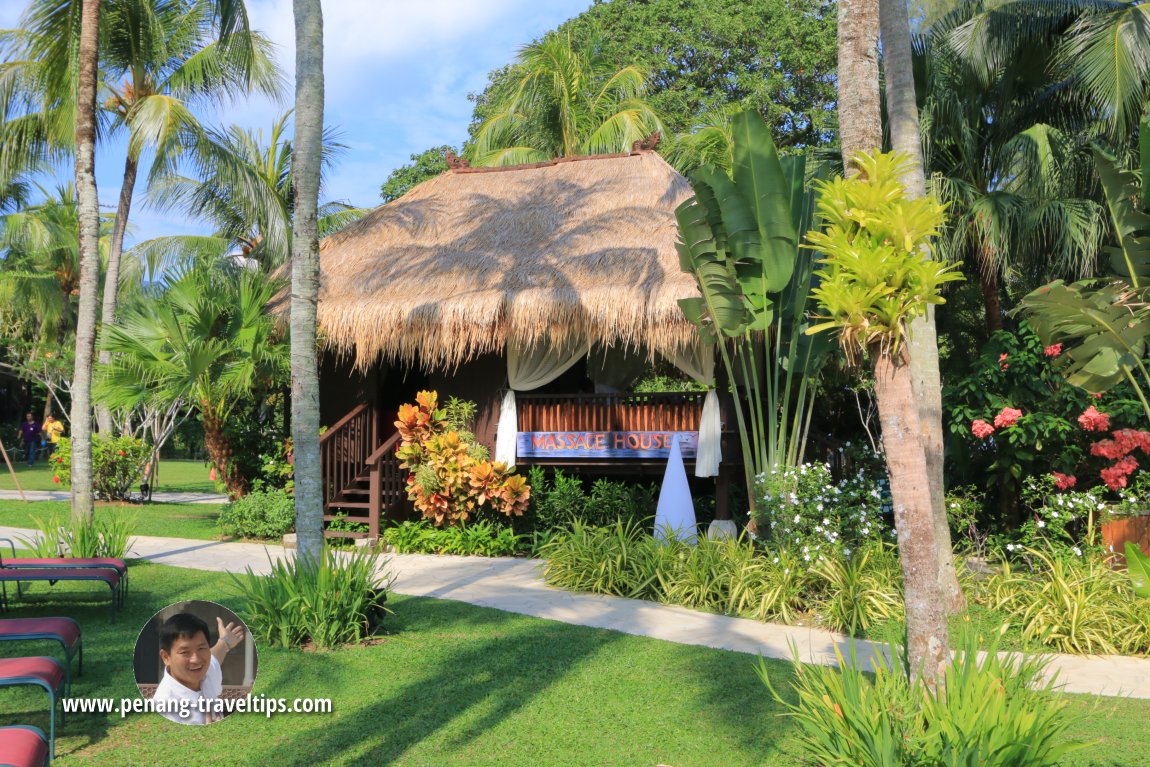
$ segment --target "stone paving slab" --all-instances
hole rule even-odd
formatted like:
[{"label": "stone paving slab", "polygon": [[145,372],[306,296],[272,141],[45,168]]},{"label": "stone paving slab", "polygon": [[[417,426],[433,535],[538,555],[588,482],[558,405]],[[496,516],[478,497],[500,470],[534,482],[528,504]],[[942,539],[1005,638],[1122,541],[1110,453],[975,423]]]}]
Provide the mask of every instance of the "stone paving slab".
[{"label": "stone paving slab", "polygon": [[[191,492],[157,492],[152,495],[152,502],[163,503],[210,504],[223,504],[228,502],[227,496],[213,493]],[[30,502],[39,501],[71,501],[70,492],[66,490],[58,491],[24,490],[24,499]],[[0,489],[0,500],[21,500],[20,492],[15,490]]]},{"label": "stone paving slab", "polygon": [[[803,662],[833,665],[837,662],[836,651],[849,658],[852,644],[858,660],[868,666],[884,646],[816,628],[786,626],[707,613],[640,600],[563,591],[544,584],[541,574],[543,564],[540,560],[420,555],[388,555],[387,570],[394,579],[393,590],[399,594],[447,599],[570,624],[602,628],[684,644],[697,645],[790,661],[796,653]],[[162,564],[216,572],[241,572],[250,567],[255,573],[266,574],[272,561],[292,557],[295,552],[273,545],[136,536],[130,555]],[[1062,691],[1150,699],[1150,657],[1050,655],[1049,672],[1057,674]],[[36,531],[0,526],[0,537],[36,535]]]}]

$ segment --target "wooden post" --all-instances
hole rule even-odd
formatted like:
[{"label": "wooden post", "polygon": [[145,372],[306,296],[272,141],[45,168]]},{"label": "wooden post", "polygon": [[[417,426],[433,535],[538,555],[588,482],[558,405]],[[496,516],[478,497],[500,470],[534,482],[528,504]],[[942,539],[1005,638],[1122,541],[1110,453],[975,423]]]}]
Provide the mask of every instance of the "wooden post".
[{"label": "wooden post", "polygon": [[369,539],[378,541],[380,530],[381,507],[382,495],[380,476],[381,471],[380,466],[381,461],[377,461],[371,466],[369,476]]},{"label": "wooden post", "polygon": [[27,502],[27,499],[18,481],[17,477],[6,450],[1,439],[0,441],[0,451],[6,464],[12,478],[15,486],[19,493],[22,501]]}]

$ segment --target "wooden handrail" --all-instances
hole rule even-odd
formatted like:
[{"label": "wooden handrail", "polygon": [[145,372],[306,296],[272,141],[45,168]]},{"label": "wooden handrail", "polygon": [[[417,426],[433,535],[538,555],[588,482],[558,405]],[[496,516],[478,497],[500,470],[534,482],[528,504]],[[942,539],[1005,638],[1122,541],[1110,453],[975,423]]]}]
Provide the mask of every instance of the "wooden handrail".
[{"label": "wooden handrail", "polygon": [[320,444],[322,444],[337,433],[342,427],[366,409],[371,406],[367,403],[362,403],[354,408],[336,423],[322,434],[320,438]]},{"label": "wooden handrail", "polygon": [[393,435],[365,459],[365,465],[373,465],[386,455],[391,449],[392,451],[401,438],[398,432]]}]

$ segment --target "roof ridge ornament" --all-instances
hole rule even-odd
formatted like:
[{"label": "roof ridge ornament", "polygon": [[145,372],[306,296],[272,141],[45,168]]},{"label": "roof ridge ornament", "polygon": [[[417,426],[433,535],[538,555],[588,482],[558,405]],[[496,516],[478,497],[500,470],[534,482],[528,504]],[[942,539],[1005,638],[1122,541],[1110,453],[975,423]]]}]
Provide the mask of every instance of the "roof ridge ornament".
[{"label": "roof ridge ornament", "polygon": [[654,151],[659,144],[661,137],[660,131],[655,131],[642,140],[637,140],[632,143],[632,153],[637,153],[643,151]]},{"label": "roof ridge ornament", "polygon": [[470,167],[469,162],[465,159],[456,155],[453,150],[449,149],[444,152],[444,158],[449,168],[453,170],[468,168]]}]

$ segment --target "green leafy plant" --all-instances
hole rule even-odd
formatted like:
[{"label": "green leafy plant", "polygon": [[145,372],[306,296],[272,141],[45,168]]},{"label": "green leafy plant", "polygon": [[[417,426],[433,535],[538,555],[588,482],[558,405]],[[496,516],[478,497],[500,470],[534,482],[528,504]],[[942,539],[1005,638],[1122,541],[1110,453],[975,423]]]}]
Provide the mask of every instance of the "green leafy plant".
[{"label": "green leafy plant", "polygon": [[408,521],[384,530],[382,534],[385,541],[398,553],[449,554],[469,556],[504,557],[518,554],[528,547],[525,536],[517,534],[507,525],[487,520],[465,523],[447,528],[437,528],[425,520],[413,522]]},{"label": "green leafy plant", "polygon": [[1127,570],[1136,595],[1145,598],[1150,598],[1150,557],[1144,554],[1133,542],[1127,541],[1125,545],[1125,553],[1127,564]]},{"label": "green leafy plant", "polygon": [[251,492],[240,499],[227,504],[220,510],[219,523],[225,534],[247,538],[262,538],[271,539],[278,538],[292,530],[295,523],[294,497],[284,490],[272,489]]},{"label": "green leafy plant", "polygon": [[[98,498],[105,500],[127,500],[133,487],[141,478],[143,468],[149,457],[149,450],[140,440],[130,437],[107,437],[103,435],[95,435],[92,445],[92,474],[93,490]],[[55,450],[49,460],[54,472],[53,481],[65,487],[70,486],[71,446],[69,438],[61,437]]]},{"label": "green leafy plant", "polygon": [[804,190],[806,167],[802,154],[779,159],[767,125],[755,111],[745,111],[732,118],[733,166],[730,175],[720,167],[706,166],[689,174],[694,195],[675,210],[681,236],[678,246],[681,268],[695,277],[701,296],[679,301],[685,317],[697,327],[703,342],[716,345],[737,395],[735,412],[744,458],[745,478],[749,496],[754,499],[755,477],[800,462],[809,426],[815,388],[811,385],[831,348],[826,340],[806,336],[809,293],[814,280],[812,260],[800,247],[802,233],[817,225],[812,194]]},{"label": "green leafy plant", "polygon": [[609,526],[620,520],[629,523],[644,523],[654,516],[658,491],[655,485],[614,481],[599,477],[593,482],[589,494],[582,478],[556,469],[550,475],[541,467],[532,467],[529,474],[529,483],[532,489],[532,500],[528,515],[536,530],[567,530],[576,519],[590,526]]},{"label": "green leafy plant", "polygon": [[39,532],[38,536],[22,539],[22,543],[32,551],[35,557],[124,558],[131,546],[131,532],[135,527],[137,516],[132,512],[100,509],[89,524],[64,515],[55,515],[44,518],[34,518],[34,524]]},{"label": "green leafy plant", "polygon": [[903,618],[903,597],[901,587],[901,574],[896,552],[892,548],[881,543],[868,545],[849,556],[833,556],[822,559],[813,568],[815,576],[823,582],[825,595],[818,603],[817,609],[821,625],[853,635],[865,632],[876,624]]},{"label": "green leafy plant", "polygon": [[1056,682],[1052,677],[1043,681],[1044,661],[1034,658],[1004,658],[992,650],[982,654],[970,639],[964,650],[956,654],[939,685],[930,688],[919,675],[907,676],[901,667],[906,660],[899,655],[893,665],[877,653],[871,660],[873,677],[853,655],[848,663],[836,648],[840,668],[802,665],[796,651],[794,691],[798,701],[785,697],[773,686],[765,662],[760,661],[757,673],[797,727],[802,751],[811,764],[865,767],[936,767],[964,765],[983,767],[1054,767],[1068,754],[1085,746],[1064,739],[1074,719],[1065,713],[1067,703],[1053,696]]},{"label": "green leafy plant", "polygon": [[362,640],[381,624],[387,611],[384,605],[392,580],[385,572],[377,555],[362,550],[340,555],[326,547],[318,561],[287,559],[272,562],[270,575],[256,575],[249,566],[243,575],[232,574],[233,581],[246,604],[248,623],[256,639],[281,647],[299,647],[309,643],[318,648],[332,648]]}]

